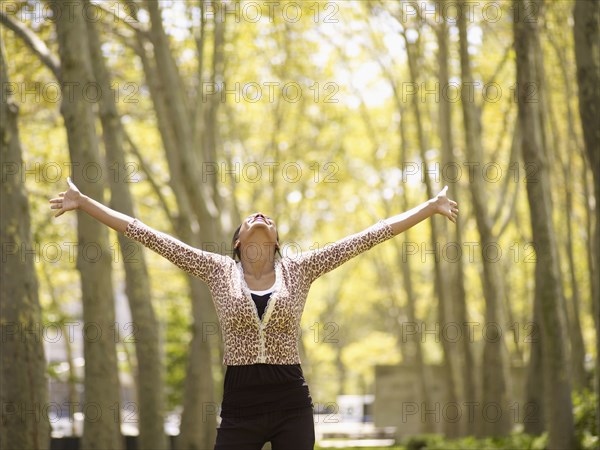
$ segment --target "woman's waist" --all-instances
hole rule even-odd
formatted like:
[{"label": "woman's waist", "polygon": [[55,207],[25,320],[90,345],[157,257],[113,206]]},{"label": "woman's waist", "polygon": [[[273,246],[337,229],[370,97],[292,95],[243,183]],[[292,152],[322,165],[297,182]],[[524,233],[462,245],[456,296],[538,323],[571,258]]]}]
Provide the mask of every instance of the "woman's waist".
[{"label": "woman's waist", "polygon": [[307,383],[304,381],[295,381],[286,383],[263,385],[254,385],[231,387],[225,387],[223,393],[223,402],[234,399],[251,398],[263,399],[279,397],[299,393],[303,395],[309,393],[309,389]]},{"label": "woman's waist", "polygon": [[303,386],[307,386],[300,364],[283,365],[269,364],[252,364],[250,365],[228,366],[225,376],[224,385],[224,393],[260,390],[279,391],[283,391],[296,388]]}]

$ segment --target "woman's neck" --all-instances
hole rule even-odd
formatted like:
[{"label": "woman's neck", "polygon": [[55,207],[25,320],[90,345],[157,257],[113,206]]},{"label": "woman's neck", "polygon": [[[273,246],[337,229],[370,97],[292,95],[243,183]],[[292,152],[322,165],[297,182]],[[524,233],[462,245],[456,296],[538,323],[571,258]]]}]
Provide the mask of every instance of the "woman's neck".
[{"label": "woman's neck", "polygon": [[275,261],[275,250],[272,242],[264,241],[255,241],[250,244],[243,246],[240,259],[245,274],[257,280],[261,279],[264,276],[272,275],[274,271]]},{"label": "woman's neck", "polygon": [[241,262],[244,274],[257,280],[270,275],[274,272],[274,258],[269,258],[270,260],[266,259],[256,260],[249,261],[248,259],[242,259]]}]

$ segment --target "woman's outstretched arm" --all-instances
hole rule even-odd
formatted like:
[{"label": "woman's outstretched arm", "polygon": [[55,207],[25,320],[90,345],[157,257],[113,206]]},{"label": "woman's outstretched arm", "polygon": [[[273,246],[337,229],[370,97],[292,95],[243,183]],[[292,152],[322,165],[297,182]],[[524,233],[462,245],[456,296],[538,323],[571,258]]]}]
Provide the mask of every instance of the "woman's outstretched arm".
[{"label": "woman's outstretched arm", "polygon": [[447,198],[447,186],[445,186],[441,192],[435,197],[410,210],[384,220],[388,224],[392,227],[393,234],[397,235],[403,232],[424,220],[436,214],[440,214],[447,217],[451,221],[455,223],[458,215],[458,206],[456,202]]},{"label": "woman's outstretched arm", "polygon": [[56,218],[69,210],[80,209],[102,223],[149,248],[167,259],[180,268],[210,284],[216,280],[223,279],[223,269],[234,263],[231,258],[192,247],[167,234],[158,231],[125,214],[120,213],[82,194],[68,177],[69,190],[60,193],[58,197],[50,200],[51,208],[60,210],[55,214]]},{"label": "woman's outstretched arm", "polygon": [[435,214],[445,215],[451,222],[456,222],[458,211],[458,204],[447,197],[447,185],[437,196],[408,211],[381,221],[377,224],[361,232],[346,237],[322,248],[304,253],[299,257],[298,261],[302,267],[304,274],[311,282],[320,276],[330,271],[354,257],[368,250],[376,245],[401,233]]},{"label": "woman's outstretched arm", "polygon": [[127,227],[134,219],[127,215],[114,210],[87,196],[81,193],[69,177],[67,181],[69,187],[67,191],[59,193],[59,197],[54,198],[49,201],[52,204],[50,209],[56,209],[60,210],[54,216],[58,217],[68,211],[78,209],[82,210],[100,222],[112,228],[121,233],[124,233]]}]

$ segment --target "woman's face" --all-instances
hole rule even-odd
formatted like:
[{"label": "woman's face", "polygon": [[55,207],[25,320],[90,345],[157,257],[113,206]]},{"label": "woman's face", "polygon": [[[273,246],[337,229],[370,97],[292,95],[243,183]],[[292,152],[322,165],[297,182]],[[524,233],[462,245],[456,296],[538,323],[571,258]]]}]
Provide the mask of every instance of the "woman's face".
[{"label": "woman's face", "polygon": [[236,245],[243,245],[256,240],[271,242],[275,245],[277,245],[277,229],[274,220],[260,212],[256,212],[246,217],[241,226],[238,239]]}]

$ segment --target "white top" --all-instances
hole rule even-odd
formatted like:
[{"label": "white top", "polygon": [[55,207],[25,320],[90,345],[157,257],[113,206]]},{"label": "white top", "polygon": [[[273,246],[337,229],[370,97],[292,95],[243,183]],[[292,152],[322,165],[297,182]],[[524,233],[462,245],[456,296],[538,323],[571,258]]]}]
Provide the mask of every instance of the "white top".
[{"label": "white top", "polygon": [[272,286],[265,290],[253,290],[249,289],[250,293],[253,294],[260,296],[261,296],[272,293],[274,290],[275,284],[272,285]]}]

